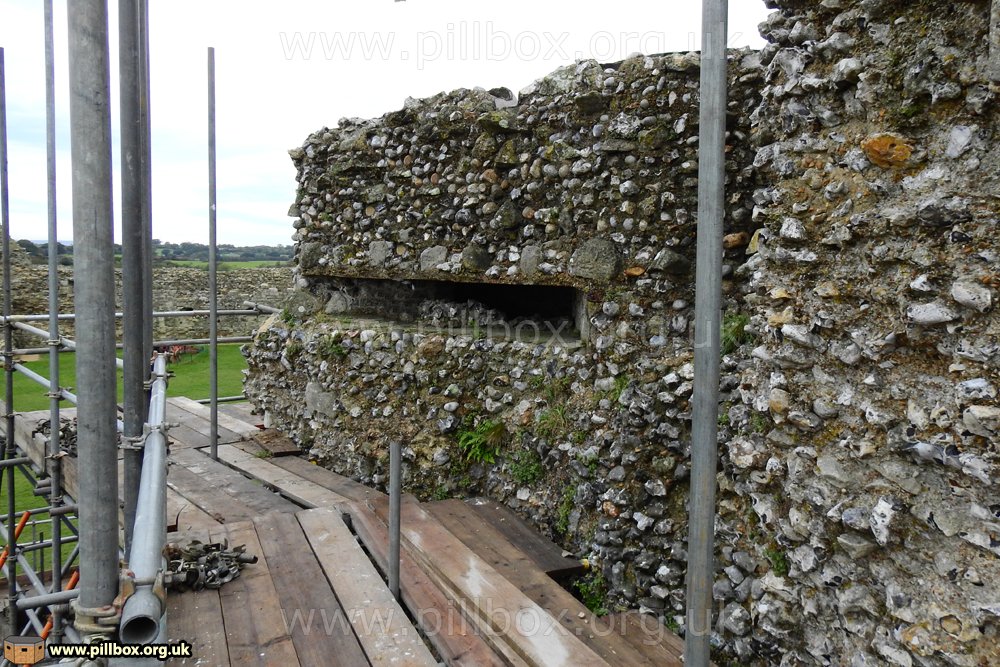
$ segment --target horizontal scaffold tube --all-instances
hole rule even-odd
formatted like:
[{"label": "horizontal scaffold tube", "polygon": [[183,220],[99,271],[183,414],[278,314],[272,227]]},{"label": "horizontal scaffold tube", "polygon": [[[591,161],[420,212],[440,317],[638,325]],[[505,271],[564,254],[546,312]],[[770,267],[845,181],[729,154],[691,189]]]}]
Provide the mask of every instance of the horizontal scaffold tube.
[{"label": "horizontal scaffold tube", "polygon": [[[25,332],[41,338],[45,340],[49,340],[49,333],[39,328],[34,327],[23,322],[13,321],[12,325],[16,328]],[[69,350],[75,351],[77,346],[73,340],[60,336],[58,340],[59,344]],[[118,368],[123,368],[123,360],[115,358],[115,363]]]},{"label": "horizontal scaffold tube", "polygon": [[[204,338],[193,338],[191,339],[184,339],[153,341],[153,346],[159,348],[180,345],[207,345],[210,339]],[[47,353],[49,348],[16,348],[12,351],[15,356],[32,355]],[[248,336],[234,336],[230,337],[222,337],[218,339],[218,343],[244,343],[252,341],[252,337]],[[58,352],[71,352],[76,350],[69,348],[60,348]],[[124,345],[120,344],[115,345],[117,349],[122,349]]]},{"label": "horizontal scaffold tube", "polygon": [[[149,430],[144,442],[142,471],[128,566],[137,581],[155,581],[163,568],[163,550],[166,534],[166,438],[163,430],[166,406],[166,357],[158,354],[155,358],[148,420]],[[165,609],[162,586],[144,584],[136,586],[136,590],[126,601],[122,611],[120,637],[126,644],[147,644],[155,641],[160,632],[160,624]]]},{"label": "horizontal scaffold tube", "polygon": [[[152,314],[154,318],[199,317],[207,317],[210,312],[206,310],[181,310],[177,311],[157,311]],[[266,306],[259,309],[231,310],[221,310],[217,312],[221,316],[255,316],[263,314],[270,314],[270,310],[265,310]],[[21,322],[46,321],[50,318],[48,314],[26,314],[22,315],[12,315],[5,319],[12,323]],[[71,321],[76,319],[76,313],[60,313],[56,318],[61,321]],[[123,317],[123,313],[117,312],[114,316],[119,319]]]},{"label": "horizontal scaffold tube", "polygon": [[[252,301],[244,301],[243,305],[249,308],[251,308],[267,314],[274,314],[282,312],[280,309],[265,305],[256,303]],[[220,316],[225,311],[219,311]]]}]

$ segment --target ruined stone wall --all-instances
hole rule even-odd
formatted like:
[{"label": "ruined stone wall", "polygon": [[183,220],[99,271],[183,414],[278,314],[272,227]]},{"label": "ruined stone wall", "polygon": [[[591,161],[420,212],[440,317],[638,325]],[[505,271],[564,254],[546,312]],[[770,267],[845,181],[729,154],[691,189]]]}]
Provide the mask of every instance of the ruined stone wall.
[{"label": "ruined stone wall", "polygon": [[[402,110],[374,120],[349,120],[314,134],[292,154],[300,179],[295,214],[298,295],[287,316],[269,321],[252,347],[247,392],[277,427],[291,435],[320,463],[368,483],[384,483],[391,439],[403,440],[407,489],[425,498],[484,493],[506,502],[576,553],[601,563],[616,603],[676,615],[683,569],[670,558],[683,552],[693,347],[691,333],[695,228],[699,57],[691,54],[632,58],[614,66],[588,61],[561,69],[523,91],[515,105],[506,91],[461,90],[424,100],[408,100]],[[474,295],[463,302],[430,299],[414,312],[396,307],[411,297],[383,301],[385,311],[373,318],[370,279],[396,280],[396,291],[411,295],[416,279],[492,286],[566,286],[571,324],[506,318]],[[730,108],[730,279],[748,238],[751,209],[749,122],[762,83],[756,54],[732,54],[734,96]],[[739,383],[732,375],[727,392]]]},{"label": "ruined stone wall", "polygon": [[[756,626],[785,647],[783,664],[1000,665],[997,638],[1000,591],[1000,509],[995,466],[1000,449],[1000,371],[1000,324],[994,306],[1000,281],[998,119],[995,83],[989,80],[990,2],[825,2],[774,2],[780,9],[761,28],[771,43],[761,55],[767,68],[764,100],[754,117],[755,163],[762,186],[754,195],[760,252],[738,271],[751,281],[746,303],[759,340],[740,388],[745,402],[729,412],[735,432],[724,451],[735,494],[752,500],[757,533],[771,542],[764,548],[784,559],[788,574],[772,571],[757,582],[751,599],[730,602],[747,607]],[[738,655],[753,655],[752,639],[735,642]]]},{"label": "ruined stone wall", "polygon": [[[742,665],[1000,665],[1000,498],[995,481],[1000,444],[1000,322],[995,314],[1000,262],[996,94],[1000,57],[1000,1],[772,0],[776,12],[760,28],[770,43],[760,54],[734,54],[731,98],[719,491],[716,647],[719,661]],[[503,91],[466,90],[408,102],[400,112],[319,131],[291,153],[298,169],[296,294],[286,315],[263,326],[250,355],[249,395],[318,462],[368,483],[385,483],[389,440],[403,440],[406,488],[424,497],[486,493],[506,503],[579,555],[591,558],[609,585],[608,605],[639,606],[683,625],[693,281],[697,156],[697,56],[671,55],[602,66],[588,61],[559,71],[524,90],[516,102]],[[570,336],[497,335],[517,328],[485,303],[426,299],[414,280],[568,286],[578,290]],[[368,279],[398,280],[399,300],[374,297]]]},{"label": "ruined stone wall", "polygon": [[[292,270],[288,268],[257,268],[218,271],[219,309],[240,309],[245,299],[282,308],[292,286]],[[207,271],[191,268],[165,267],[153,269],[153,309],[162,311],[185,310],[208,310]],[[12,313],[17,314],[48,313],[48,289],[47,266],[21,261],[12,266]],[[158,340],[208,337],[208,318],[159,318],[154,321],[154,335]],[[259,317],[219,317],[219,336],[248,336],[264,319]],[[72,267],[59,267],[59,300],[61,312],[73,312]],[[22,347],[45,347],[44,340],[17,332],[15,345]],[[122,307],[121,272],[116,269],[116,302],[119,312]],[[59,329],[63,336],[74,338],[73,321],[62,321]],[[35,326],[47,330],[47,322],[35,322]],[[13,260],[24,253],[12,254]]]}]

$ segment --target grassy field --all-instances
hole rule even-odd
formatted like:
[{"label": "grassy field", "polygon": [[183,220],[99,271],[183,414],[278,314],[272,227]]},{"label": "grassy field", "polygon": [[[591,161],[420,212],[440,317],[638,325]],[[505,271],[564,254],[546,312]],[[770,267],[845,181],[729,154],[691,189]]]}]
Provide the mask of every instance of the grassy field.
[{"label": "grassy field", "polygon": [[[49,405],[49,400],[46,389],[20,373],[14,373],[14,406],[16,411],[23,412],[48,409]],[[59,382],[60,386],[76,393],[75,380],[75,354],[71,353],[60,354],[59,365]],[[49,361],[47,355],[30,358],[35,360],[22,361],[23,365],[46,378],[49,376]],[[121,400],[122,392],[122,373],[120,369],[117,373],[118,381],[118,399]],[[72,407],[64,401],[62,405]]]},{"label": "grassy field", "polygon": [[[173,374],[168,385],[168,396],[185,396],[196,400],[209,397],[209,349],[204,345],[197,354],[187,356],[168,367]],[[218,366],[220,397],[242,394],[242,371],[247,367],[238,344],[219,345]],[[49,400],[44,389],[20,373],[14,375],[15,410],[20,412],[49,409]],[[19,511],[47,506],[47,498],[35,496],[29,481],[18,471],[15,475],[15,502]],[[60,385],[75,390],[75,356],[72,352],[60,355]],[[48,357],[43,357],[25,362],[25,366],[48,378]],[[0,476],[0,497],[3,501],[0,514],[6,514],[6,474]],[[19,542],[30,542],[33,537],[30,526],[26,528]],[[118,397],[120,402],[122,394],[122,373],[118,370]],[[74,546],[70,544],[63,547],[64,558],[68,557]],[[40,526],[38,531],[50,537],[50,531]],[[48,514],[32,515],[39,519],[48,519]],[[7,536],[4,532],[0,537],[0,544],[4,544]],[[45,550],[45,560],[49,562],[48,550]],[[28,558],[36,558],[34,551]],[[64,407],[72,407],[64,402]]]},{"label": "grassy field", "polygon": [[[168,386],[168,396],[183,396],[197,400],[209,398],[209,350],[207,346],[203,346],[197,355],[186,357],[169,366],[169,370],[175,374],[170,380]],[[242,393],[242,371],[247,368],[246,360],[241,353],[239,344],[227,344],[218,346],[218,396],[234,396]]]},{"label": "grassy field", "polygon": [[[170,365],[169,369],[174,375],[168,384],[168,396],[185,396],[196,400],[209,398],[209,349],[204,345],[196,355],[186,356],[178,362]],[[242,371],[247,367],[238,344],[219,345],[218,356],[219,396],[230,396],[242,393]],[[17,372],[14,384],[15,410],[22,412],[47,409],[50,403],[44,388]],[[75,355],[71,353],[60,354],[60,385],[75,392]],[[24,363],[26,367],[48,378],[48,358],[43,356],[35,360]],[[122,372],[118,370],[118,397],[121,402],[122,390]]]},{"label": "grassy field", "polygon": [[[220,261],[217,268],[221,271],[239,269],[258,268],[285,267],[289,265],[288,262],[269,260],[253,260],[249,261]],[[165,260],[165,265],[169,266],[189,268],[197,268],[207,270],[208,266],[208,261],[188,260]]]}]

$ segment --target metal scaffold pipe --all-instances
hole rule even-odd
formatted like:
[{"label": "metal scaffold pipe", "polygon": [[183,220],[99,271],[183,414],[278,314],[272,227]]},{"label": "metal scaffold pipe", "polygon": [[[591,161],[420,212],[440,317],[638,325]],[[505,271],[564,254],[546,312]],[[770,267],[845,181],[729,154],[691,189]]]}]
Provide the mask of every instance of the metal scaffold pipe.
[{"label": "metal scaffold pipe", "polygon": [[[144,355],[147,360],[152,358],[153,349],[153,262],[152,207],[151,203],[152,179],[150,104],[149,16],[148,0],[137,0],[137,7],[139,79],[139,116],[141,147],[139,154],[141,175],[143,182],[141,193],[142,197],[143,253],[142,257],[143,283],[143,345]],[[149,392],[145,394],[148,401]]]},{"label": "metal scaffold pipe", "polygon": [[124,410],[123,487],[125,542],[126,553],[130,545],[141,472],[142,452],[135,444],[142,433],[148,403],[145,388],[148,372],[148,360],[144,348],[144,235],[143,216],[142,131],[140,113],[140,33],[137,0],[119,0],[119,68],[121,151],[122,283],[123,305],[123,394]]},{"label": "metal scaffold pipe", "polygon": [[77,323],[76,381],[87,390],[78,396],[78,469],[81,569],[77,622],[86,622],[86,617],[101,613],[111,605],[118,591],[118,502],[115,367],[107,361],[115,356],[114,279],[110,85],[107,0],[75,0],[67,3],[68,13],[74,264],[74,299]]},{"label": "metal scaffold pipe", "polygon": [[45,377],[18,363],[12,363],[12,370],[20,373],[34,382],[45,388],[51,393],[58,393],[61,398],[69,401],[75,405],[79,404],[77,395],[65,389],[60,389]]},{"label": "metal scaffold pipe", "polygon": [[[246,401],[247,399],[245,394],[240,395],[226,396],[216,398],[218,403],[229,403]],[[204,404],[209,403],[212,399],[197,399],[198,404]]]},{"label": "metal scaffold pipe", "polygon": [[[59,388],[59,364],[60,342],[58,314],[59,308],[58,241],[56,171],[55,65],[54,58],[54,21],[52,0],[44,0],[44,7],[46,118],[47,221],[48,253],[48,277],[49,379],[52,386]],[[49,501],[53,515],[60,510],[63,501],[60,429],[56,427],[50,429],[47,451],[48,455],[46,464],[51,482]],[[52,573],[60,573],[62,568],[62,522],[58,518],[52,522]],[[50,641],[54,644],[60,644],[63,633],[61,611],[54,609],[50,619],[51,624]],[[61,392],[50,391],[50,425],[60,424],[60,410]],[[59,594],[62,586],[61,576],[54,574],[52,578],[52,594]]]},{"label": "metal scaffold pipe", "polygon": [[[9,210],[8,153],[6,113],[6,75],[4,50],[0,47],[0,221],[2,225],[3,279],[3,314],[8,317],[11,312],[11,278]],[[15,459],[13,396],[13,340],[11,326],[5,321],[4,334],[5,418],[5,459]],[[6,470],[7,512],[10,517],[15,516],[14,467],[10,466]],[[9,559],[7,576],[9,584],[8,599],[9,608],[13,608],[17,596],[16,559]],[[13,520],[7,520],[7,545],[15,545],[15,528]],[[16,614],[10,614],[8,634],[15,634],[17,630]]]},{"label": "metal scaffold pipe", "polygon": [[244,301],[243,304],[245,306],[266,314],[276,314],[281,312],[280,309],[256,303],[252,301]]},{"label": "metal scaffold pipe", "polygon": [[213,460],[218,460],[218,333],[217,327],[218,315],[217,292],[217,195],[216,168],[217,164],[216,135],[215,49],[209,46],[207,53],[208,75],[208,125],[209,243],[208,277],[209,289],[209,340],[210,360],[209,364],[210,382],[210,455]]},{"label": "metal scaffold pipe", "polygon": [[[163,429],[166,409],[166,364],[164,355],[157,355],[154,366],[149,413],[149,430],[145,440],[141,482],[128,565],[137,581],[155,581],[163,570],[163,549],[166,538],[166,437]],[[120,639],[129,644],[146,644],[155,641],[160,631],[160,621],[165,610],[162,583],[138,585],[123,607],[120,628]]]},{"label": "metal scaffold pipe", "polygon": [[22,598],[17,601],[16,605],[18,610],[37,609],[43,607],[64,604],[79,597],[79,589],[73,589],[64,591]]},{"label": "metal scaffold pipe", "polygon": [[395,440],[390,443],[390,509],[388,575],[388,585],[395,600],[400,601],[400,540],[401,518],[401,497],[402,473],[401,469],[402,455],[402,442]]},{"label": "metal scaffold pipe", "polygon": [[[179,346],[190,346],[207,345],[210,340],[206,338],[196,339],[159,340],[153,342],[154,348],[158,349],[166,347]],[[13,352],[15,356],[28,355],[47,353],[50,348],[15,348]],[[249,342],[254,339],[250,336],[232,336],[230,337],[220,337],[216,340],[221,344],[232,343],[242,343]],[[67,352],[72,352],[76,349],[70,349],[59,345],[58,352],[62,353]],[[120,344],[115,347],[122,348]]]},{"label": "metal scaffold pipe", "polygon": [[[77,345],[75,341],[58,335],[58,329],[55,338],[51,338],[51,333],[27,324],[23,322],[13,321],[11,326],[30,334],[47,340],[55,342],[55,347],[63,347],[71,351],[76,351]],[[124,360],[115,358],[115,364],[117,368],[124,368]]]},{"label": "metal scaffold pipe", "polygon": [[728,0],[703,0],[699,156],[699,204],[697,230],[695,369],[692,421],[692,464],[689,504],[689,533],[687,574],[685,664],[689,667],[708,667],[710,659],[710,638],[712,630],[712,589],[714,578],[714,538],[720,362],[720,336],[723,222],[725,210],[725,143],[727,96],[727,40]]},{"label": "metal scaffold pipe", "polygon": [[[210,315],[210,310],[180,310],[178,311],[160,311],[152,312],[151,316],[155,318],[200,317],[206,317]],[[8,319],[13,322],[48,321],[51,314],[23,314],[21,315],[12,315]],[[218,316],[229,316],[234,315],[255,316],[272,311],[266,310],[232,309],[218,311]],[[59,313],[56,318],[60,321],[74,320],[76,317],[75,313]],[[115,318],[124,318],[124,312],[115,312]],[[268,308],[264,306],[260,308]]]}]

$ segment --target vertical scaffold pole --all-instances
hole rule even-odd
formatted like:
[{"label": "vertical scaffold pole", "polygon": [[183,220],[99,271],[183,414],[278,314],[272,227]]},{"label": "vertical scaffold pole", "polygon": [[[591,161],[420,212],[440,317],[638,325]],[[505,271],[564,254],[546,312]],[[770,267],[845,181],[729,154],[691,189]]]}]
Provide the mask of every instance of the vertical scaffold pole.
[{"label": "vertical scaffold pole", "polygon": [[[62,481],[60,430],[59,352],[59,324],[58,227],[57,223],[56,156],[54,21],[52,0],[44,0],[46,111],[47,195],[48,231],[49,350],[50,410],[50,434],[48,444],[48,471],[51,482],[50,507],[56,510],[63,502]],[[62,590],[62,555],[61,550],[62,516],[52,512],[52,575],[51,589],[54,594]],[[57,609],[53,609],[51,618],[52,626],[48,641],[54,644],[61,643],[62,631],[62,613]]]},{"label": "vertical scaffold pole", "polygon": [[[139,36],[138,42],[139,78],[139,110],[141,141],[140,159],[142,184],[143,266],[143,347],[145,359],[152,360],[154,334],[153,333],[153,286],[152,266],[153,262],[152,231],[152,196],[150,93],[149,33],[149,15],[148,0],[137,0],[137,16]],[[143,418],[148,420],[148,402],[151,392],[147,390],[145,394],[146,400],[143,404]],[[149,379],[147,366],[146,378]]]},{"label": "vertical scaffold pole", "polygon": [[215,49],[208,47],[208,123],[209,193],[209,260],[208,273],[209,289],[210,389],[210,451],[212,459],[218,460],[218,370],[217,366],[218,340],[217,322],[218,316],[217,291],[217,201],[216,178],[217,157],[216,148],[216,106],[215,83]]},{"label": "vertical scaffold pole", "polygon": [[124,409],[123,458],[125,553],[130,552],[142,464],[142,454],[139,444],[148,403],[144,385],[148,375],[148,360],[144,344],[145,313],[143,300],[145,295],[143,202],[142,131],[140,112],[141,55],[139,46],[140,36],[137,0],[119,0],[119,62],[121,162],[122,271],[124,368],[123,379]]},{"label": "vertical scaffold pole", "polygon": [[401,441],[395,440],[390,443],[390,518],[389,533],[388,584],[391,592],[395,599],[399,602],[400,551],[401,509],[401,453],[402,446]]},{"label": "vertical scaffold pole", "polygon": [[76,384],[87,389],[78,396],[78,438],[80,550],[80,593],[77,622],[86,622],[86,616],[109,608],[118,591],[118,503],[116,403],[114,269],[113,258],[112,154],[107,0],[74,0],[68,3],[70,95],[74,263],[74,293],[77,337]]},{"label": "vertical scaffold pole", "polygon": [[714,566],[714,537],[720,362],[721,281],[722,273],[722,238],[725,201],[725,144],[727,93],[727,42],[728,0],[703,0],[699,160],[699,208],[697,234],[695,366],[692,424],[692,466],[690,490],[688,562],[687,573],[687,616],[685,644],[685,664],[689,667],[705,667],[709,666]]},{"label": "vertical scaffold pole", "polygon": [[[4,346],[5,392],[4,406],[6,444],[3,458],[12,459],[17,455],[14,440],[13,386],[13,343],[12,328],[8,319],[11,314],[11,276],[9,214],[8,153],[6,111],[6,79],[4,50],[0,47],[0,220],[2,226]],[[7,498],[7,532],[6,541],[13,553],[15,541],[15,518],[14,466],[7,466],[5,478]],[[17,634],[17,616],[15,612],[17,595],[16,572],[16,558],[10,557],[7,561],[7,572],[9,604],[8,635]]]}]

